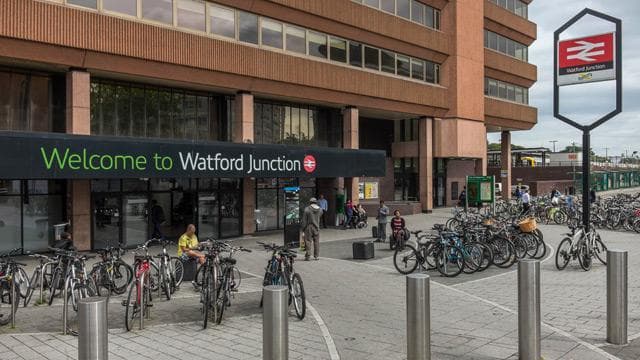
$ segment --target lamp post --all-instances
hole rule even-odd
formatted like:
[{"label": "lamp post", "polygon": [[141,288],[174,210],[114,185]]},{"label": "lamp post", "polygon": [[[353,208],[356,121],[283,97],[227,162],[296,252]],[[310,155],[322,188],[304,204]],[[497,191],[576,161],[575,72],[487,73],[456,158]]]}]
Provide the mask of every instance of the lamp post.
[{"label": "lamp post", "polygon": [[555,154],[556,150],[556,143],[559,141],[557,140],[551,140],[553,141],[548,141],[553,144],[553,151]]}]

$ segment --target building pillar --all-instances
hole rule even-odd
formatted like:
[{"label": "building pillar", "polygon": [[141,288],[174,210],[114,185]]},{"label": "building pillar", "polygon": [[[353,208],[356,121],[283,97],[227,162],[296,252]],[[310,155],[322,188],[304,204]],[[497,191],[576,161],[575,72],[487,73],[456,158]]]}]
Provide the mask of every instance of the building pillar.
[{"label": "building pillar", "polygon": [[419,154],[419,195],[422,211],[430,213],[433,209],[433,119],[425,117],[419,118],[419,134],[418,138]]},{"label": "building pillar", "polygon": [[[512,171],[511,144],[511,135],[509,131],[503,131],[501,134],[501,175],[500,175],[502,186],[502,198],[508,201],[511,197]],[[506,172],[506,177],[501,176]]]},{"label": "building pillar", "polygon": [[[66,131],[69,134],[82,135],[90,135],[90,73],[80,70],[71,70],[66,75]],[[90,180],[69,180],[68,195],[69,201],[68,210],[68,216],[71,222],[71,229],[74,245],[78,250],[82,251],[91,249],[91,197]]]},{"label": "building pillar", "polygon": [[[238,92],[235,97],[235,113],[234,122],[232,125],[232,141],[235,143],[253,143],[254,139],[254,98],[252,94],[247,92]],[[242,234],[253,234],[256,228],[255,219],[256,199],[256,182],[255,178],[244,178],[242,181],[243,197],[242,202]]]},{"label": "building pillar", "polygon": [[[359,111],[357,107],[349,106],[343,110],[343,147],[346,149],[359,149]],[[354,202],[359,202],[359,177],[354,177],[352,178],[345,178],[344,181],[345,194],[347,199],[350,199]]]}]

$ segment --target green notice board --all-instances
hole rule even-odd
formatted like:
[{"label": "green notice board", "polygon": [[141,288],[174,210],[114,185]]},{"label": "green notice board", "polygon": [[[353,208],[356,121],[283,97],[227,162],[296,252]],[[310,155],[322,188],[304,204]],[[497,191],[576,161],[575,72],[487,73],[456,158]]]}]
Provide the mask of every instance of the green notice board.
[{"label": "green notice board", "polygon": [[495,195],[495,180],[493,176],[468,176],[466,181],[467,191],[467,203],[471,205],[482,203],[493,203]]}]

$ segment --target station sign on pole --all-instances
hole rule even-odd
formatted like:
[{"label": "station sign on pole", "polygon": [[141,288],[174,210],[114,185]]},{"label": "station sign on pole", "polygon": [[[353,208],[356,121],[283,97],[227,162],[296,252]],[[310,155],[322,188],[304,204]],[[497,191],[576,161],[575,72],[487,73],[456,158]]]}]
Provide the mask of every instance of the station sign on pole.
[{"label": "station sign on pole", "polygon": [[[583,211],[583,223],[588,232],[590,224],[590,131],[622,112],[622,97],[621,20],[593,10],[586,8],[579,13],[554,32],[554,42],[555,46],[554,55],[554,116],[560,120],[582,131],[583,135],[582,193]],[[587,125],[583,125],[560,114],[559,108],[560,96],[560,86],[585,84],[599,81],[616,81],[616,103],[614,109],[602,117]],[[602,34],[586,34],[578,38],[564,40],[560,41],[560,35],[581,19],[588,15],[615,25],[615,32]]]}]

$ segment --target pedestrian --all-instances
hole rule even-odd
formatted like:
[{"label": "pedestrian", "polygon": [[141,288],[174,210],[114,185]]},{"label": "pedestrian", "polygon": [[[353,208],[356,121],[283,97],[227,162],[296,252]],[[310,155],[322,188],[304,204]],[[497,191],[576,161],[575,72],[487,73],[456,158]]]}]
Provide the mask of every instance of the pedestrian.
[{"label": "pedestrian", "polygon": [[458,206],[460,206],[464,207],[466,202],[466,186],[464,186],[462,191],[459,196],[459,201]]},{"label": "pedestrian", "polygon": [[151,216],[151,220],[153,227],[152,238],[157,239],[163,239],[163,235],[161,229],[161,225],[166,221],[163,209],[158,203],[156,199],[152,199]]},{"label": "pedestrian", "polygon": [[591,204],[595,203],[597,199],[595,188],[592,188],[590,191],[589,196],[589,200]]},{"label": "pedestrian", "polygon": [[383,241],[382,242],[386,241],[386,228],[388,220],[387,218],[389,214],[389,208],[385,204],[381,199],[379,209],[376,217],[378,221],[378,237],[377,242]]},{"label": "pedestrian", "polygon": [[516,199],[521,199],[522,195],[522,193],[519,186],[516,186],[515,192],[514,196],[515,194]]},{"label": "pedestrian", "polygon": [[344,224],[344,228],[347,228],[351,226],[351,222],[353,217],[354,209],[352,201],[349,199],[346,204],[346,220]]},{"label": "pedestrian", "polygon": [[305,261],[310,260],[311,248],[313,245],[313,253],[315,261],[319,259],[319,237],[320,219],[323,211],[317,202],[317,198],[310,198],[310,204],[305,209],[303,214],[301,226],[304,234],[305,250]]},{"label": "pedestrian", "polygon": [[530,198],[529,191],[525,189],[521,197],[523,208],[523,212],[521,213],[525,215],[529,212],[530,208]]},{"label": "pedestrian", "polygon": [[326,229],[327,228],[326,223],[326,214],[328,210],[328,203],[323,194],[319,194],[318,204],[323,211],[321,217],[321,227]]}]

